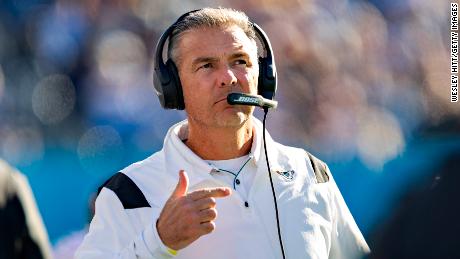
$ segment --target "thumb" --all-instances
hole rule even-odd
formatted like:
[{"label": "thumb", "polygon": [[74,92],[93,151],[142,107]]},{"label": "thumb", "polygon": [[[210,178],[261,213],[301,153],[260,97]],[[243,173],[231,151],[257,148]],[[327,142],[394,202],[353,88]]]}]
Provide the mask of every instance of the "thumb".
[{"label": "thumb", "polygon": [[171,196],[172,197],[178,198],[186,195],[188,190],[189,180],[187,174],[184,170],[180,170],[179,173],[179,180],[174,191],[173,192]]}]

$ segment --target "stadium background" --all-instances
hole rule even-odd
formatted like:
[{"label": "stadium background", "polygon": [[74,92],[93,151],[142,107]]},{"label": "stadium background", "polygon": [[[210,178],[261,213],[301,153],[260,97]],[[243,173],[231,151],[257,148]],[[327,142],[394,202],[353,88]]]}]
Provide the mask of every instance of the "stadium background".
[{"label": "stadium background", "polygon": [[446,157],[460,149],[459,104],[450,102],[450,1],[412,0],[395,1],[311,0],[162,1],[141,0],[25,1],[1,0],[0,6],[0,156],[28,176],[52,244],[75,231],[83,229],[88,222],[90,197],[107,177],[133,162],[143,159],[162,147],[162,140],[168,128],[174,123],[185,118],[184,112],[162,110],[152,88],[152,54],[160,33],[184,12],[206,6],[223,6],[243,10],[268,33],[273,46],[278,69],[279,85],[277,96],[279,108],[269,114],[268,129],[274,138],[282,143],[307,149],[328,162],[345,199],[357,222],[372,247],[376,234],[400,206],[405,194],[420,183],[434,178],[436,170]]}]

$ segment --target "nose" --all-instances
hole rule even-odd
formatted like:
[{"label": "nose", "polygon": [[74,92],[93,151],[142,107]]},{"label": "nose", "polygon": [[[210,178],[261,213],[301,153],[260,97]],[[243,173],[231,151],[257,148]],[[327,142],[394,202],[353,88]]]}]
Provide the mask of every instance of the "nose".
[{"label": "nose", "polygon": [[220,85],[221,87],[228,86],[232,86],[236,84],[237,83],[237,79],[234,73],[230,68],[226,66],[227,67],[222,68],[221,72],[220,73],[220,79],[219,77]]}]

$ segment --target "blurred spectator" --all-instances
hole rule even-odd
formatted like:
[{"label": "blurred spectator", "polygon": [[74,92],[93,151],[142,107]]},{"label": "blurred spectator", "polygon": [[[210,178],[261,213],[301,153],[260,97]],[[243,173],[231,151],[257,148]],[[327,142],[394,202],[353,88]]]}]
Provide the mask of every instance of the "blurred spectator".
[{"label": "blurred spectator", "polygon": [[[0,137],[3,133],[10,140],[3,145],[0,154],[6,157],[16,157],[10,146],[18,147],[18,153],[24,153],[20,141],[15,141],[17,128],[30,128],[34,135],[36,158],[40,159],[42,146],[54,141],[74,149],[79,137],[95,126],[109,125],[126,141],[132,142],[138,149],[153,152],[148,147],[157,146],[169,125],[183,118],[177,112],[164,117],[157,114],[160,108],[155,98],[151,84],[152,76],[151,57],[157,35],[179,13],[209,5],[222,5],[242,9],[267,31],[274,47],[279,73],[279,90],[276,97],[281,105],[268,122],[275,138],[283,139],[287,143],[310,148],[334,161],[347,161],[357,158],[373,170],[380,170],[384,164],[402,153],[408,140],[423,127],[439,123],[446,118],[460,114],[460,106],[451,104],[445,86],[449,86],[448,41],[448,11],[449,0],[425,1],[404,0],[394,4],[390,1],[348,1],[338,0],[316,1],[280,1],[265,0],[235,1],[221,0],[216,3],[204,0],[197,2],[129,0],[105,1],[79,1],[59,0],[28,6],[9,1],[0,5],[0,75]],[[336,148],[328,148],[332,143]]]},{"label": "blurred spectator", "polygon": [[374,237],[373,253],[371,257],[376,259],[423,258],[460,258],[460,223],[458,219],[460,212],[460,203],[458,199],[460,192],[458,185],[460,181],[460,152],[452,153],[446,160],[442,162],[430,179],[424,183],[420,184],[412,190],[403,198],[399,208],[393,216],[387,223],[380,226],[380,229]]},{"label": "blurred spectator", "polygon": [[25,177],[2,160],[0,160],[0,254],[0,258],[5,259],[30,259],[51,258],[50,247],[47,234],[38,210],[31,190]]}]

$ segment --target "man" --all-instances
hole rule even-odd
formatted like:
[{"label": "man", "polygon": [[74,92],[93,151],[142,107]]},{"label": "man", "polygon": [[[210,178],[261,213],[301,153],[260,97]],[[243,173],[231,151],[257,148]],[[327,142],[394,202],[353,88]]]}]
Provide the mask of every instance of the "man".
[{"label": "man", "polygon": [[[273,141],[268,134],[266,142],[271,173],[265,163],[265,151],[262,145],[262,124],[252,116],[255,107],[227,104],[227,95],[232,92],[258,94],[259,66],[255,31],[245,14],[234,10],[205,8],[184,15],[163,35],[157,48],[157,58],[162,62],[162,43],[169,37],[169,60],[157,70],[156,88],[165,107],[181,108],[182,96],[188,119],[175,125],[167,133],[163,149],[145,160],[130,166],[110,179],[101,190],[96,201],[96,212],[87,235],[77,254],[77,258],[310,258],[351,258],[360,256],[369,250],[325,164],[300,149],[284,146]],[[179,101],[168,101],[167,90],[158,86],[170,84],[172,80],[180,80],[174,87]],[[272,174],[277,207],[276,213],[268,174]],[[170,70],[165,76],[165,67]]]}]

